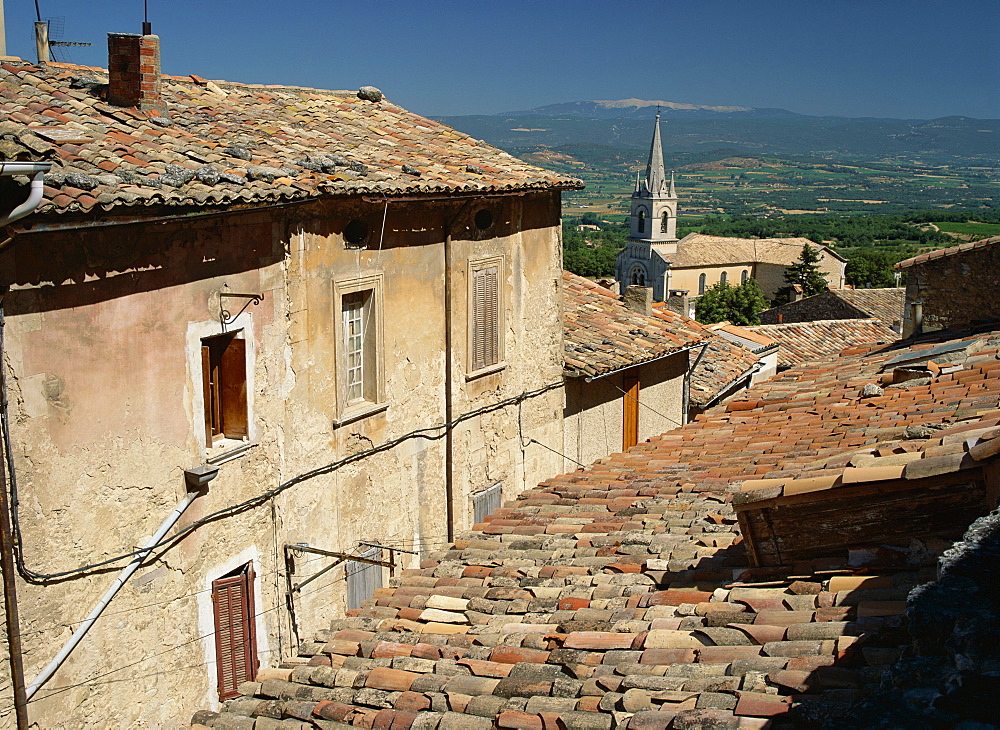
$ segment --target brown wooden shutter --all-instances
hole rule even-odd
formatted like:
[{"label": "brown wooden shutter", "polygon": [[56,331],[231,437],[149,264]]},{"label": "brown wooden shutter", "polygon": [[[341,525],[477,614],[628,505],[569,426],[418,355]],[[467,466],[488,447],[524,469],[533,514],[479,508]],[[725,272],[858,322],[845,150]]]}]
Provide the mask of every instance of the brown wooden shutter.
[{"label": "brown wooden shutter", "polygon": [[498,267],[494,266],[474,271],[473,287],[473,370],[481,369],[498,363],[500,359],[499,352],[499,284]]},{"label": "brown wooden shutter", "polygon": [[219,368],[221,385],[221,429],[226,438],[245,438],[249,437],[248,421],[246,366],[246,340],[233,338],[227,345],[222,354]]},{"label": "brown wooden shutter", "polygon": [[213,398],[211,384],[211,354],[209,345],[202,344],[201,349],[203,384],[204,410],[206,447],[211,447],[213,440],[212,414],[213,404]]},{"label": "brown wooden shutter", "polygon": [[257,669],[256,643],[253,592],[253,567],[248,565],[244,571],[236,575],[219,579],[212,582],[212,595],[215,623],[215,639],[219,698],[225,700],[238,695],[238,686],[244,681],[252,681]]},{"label": "brown wooden shutter", "polygon": [[637,444],[638,440],[639,410],[640,386],[639,378],[635,376],[624,376],[623,381],[623,388],[625,392],[623,396],[623,451]]}]

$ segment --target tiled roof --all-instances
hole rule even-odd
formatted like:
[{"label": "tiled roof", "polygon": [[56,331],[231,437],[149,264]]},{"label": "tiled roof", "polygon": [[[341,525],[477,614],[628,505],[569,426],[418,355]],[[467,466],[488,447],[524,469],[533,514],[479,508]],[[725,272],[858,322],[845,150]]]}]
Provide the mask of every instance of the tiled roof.
[{"label": "tiled roof", "polygon": [[613,292],[583,277],[563,271],[563,288],[564,370],[571,377],[596,376],[650,360],[690,347],[711,337],[712,333],[698,323],[668,310],[661,310],[653,317],[628,309]]},{"label": "tiled roof", "polygon": [[888,344],[897,340],[900,335],[876,319],[847,319],[755,326],[746,328],[780,343],[778,362],[780,367],[790,367],[842,351],[851,347],[868,343]]},{"label": "tiled roof", "polygon": [[755,239],[715,236],[697,233],[691,233],[678,241],[676,253],[659,252],[661,256],[670,262],[672,267],[678,268],[759,263],[767,263],[785,266],[797,263],[804,245],[822,251],[840,260],[845,260],[832,250],[801,237],[783,238]]},{"label": "tiled roof", "polygon": [[721,322],[708,326],[713,330],[722,334],[732,341],[745,346],[758,353],[775,346],[777,342],[769,337],[754,331],[748,326],[735,325],[729,322]]},{"label": "tiled roof", "polygon": [[895,268],[900,269],[904,269],[929,260],[960,254],[973,249],[1000,244],[1000,236],[996,236],[976,241],[963,243],[950,247],[927,252],[896,263]]},{"label": "tiled roof", "polygon": [[761,318],[768,323],[775,323],[778,317],[782,317],[785,323],[826,319],[864,318],[875,317],[888,327],[902,321],[904,312],[905,288],[851,289],[831,289],[812,296],[765,310],[760,313]]},{"label": "tiled roof", "polygon": [[891,327],[892,323],[902,321],[904,311],[905,287],[894,287],[892,288],[853,289],[837,289],[829,290],[829,294],[842,300],[861,311]]},{"label": "tiled roof", "polygon": [[[388,728],[565,728],[569,729],[764,728],[774,718],[813,728],[840,714],[896,660],[907,637],[897,627],[911,587],[934,578],[934,555],[950,544],[930,539],[852,551],[851,555],[805,560],[783,569],[750,569],[734,520],[733,498],[748,477],[788,480],[866,468],[865,458],[905,461],[904,471],[944,469],[939,453],[975,458],[991,445],[1000,417],[1000,332],[962,336],[949,348],[931,350],[936,342],[908,342],[884,349],[859,348],[760,384],[746,399],[709,411],[695,422],[527,491],[447,549],[431,554],[354,612],[299,647],[299,657],[244,684],[224,715],[201,710],[193,722],[233,727],[241,715]],[[891,358],[903,354],[907,364],[922,363],[931,377],[892,384]]]},{"label": "tiled roof", "polygon": [[138,206],[218,206],[298,200],[326,194],[368,193],[387,194],[580,188],[580,181],[537,168],[440,123],[415,115],[385,100],[377,102],[362,100],[355,92],[217,82],[212,84],[196,77],[163,76],[162,96],[167,116],[114,106],[100,98],[108,75],[103,69],[55,64],[44,67],[7,61],[0,65],[0,151],[11,160],[20,153],[54,162],[38,213],[75,213]]},{"label": "tiled roof", "polygon": [[709,343],[704,355],[691,373],[689,384],[689,400],[692,405],[699,408],[705,408],[733,386],[751,375],[760,361],[760,355],[717,334]]}]

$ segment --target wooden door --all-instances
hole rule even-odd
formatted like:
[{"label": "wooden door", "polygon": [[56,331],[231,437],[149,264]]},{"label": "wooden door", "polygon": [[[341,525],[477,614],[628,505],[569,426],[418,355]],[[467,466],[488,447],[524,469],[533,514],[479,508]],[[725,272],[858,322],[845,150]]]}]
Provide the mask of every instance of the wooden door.
[{"label": "wooden door", "polygon": [[623,376],[623,450],[630,448],[638,443],[640,382],[638,376]]}]

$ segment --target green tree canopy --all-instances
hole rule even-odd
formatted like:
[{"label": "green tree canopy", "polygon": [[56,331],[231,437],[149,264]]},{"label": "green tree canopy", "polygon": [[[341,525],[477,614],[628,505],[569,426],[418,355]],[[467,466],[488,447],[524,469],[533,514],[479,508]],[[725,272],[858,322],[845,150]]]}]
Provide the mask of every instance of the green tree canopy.
[{"label": "green tree canopy", "polygon": [[794,285],[799,285],[806,297],[821,293],[828,289],[828,283],[819,270],[820,255],[816,248],[804,244],[798,260],[786,268],[784,278],[787,285],[776,292],[775,304],[784,303],[790,301]]},{"label": "green tree canopy", "polygon": [[696,320],[701,323],[708,324],[724,321],[728,321],[736,325],[753,325],[760,324],[759,313],[768,306],[760,287],[754,279],[748,279],[748,281],[738,286],[731,286],[724,282],[717,283],[696,300]]},{"label": "green tree canopy", "polygon": [[892,266],[898,258],[887,251],[872,249],[861,249],[852,255],[846,266],[846,279],[848,283],[857,287],[871,287],[875,288],[892,287],[896,285]]}]

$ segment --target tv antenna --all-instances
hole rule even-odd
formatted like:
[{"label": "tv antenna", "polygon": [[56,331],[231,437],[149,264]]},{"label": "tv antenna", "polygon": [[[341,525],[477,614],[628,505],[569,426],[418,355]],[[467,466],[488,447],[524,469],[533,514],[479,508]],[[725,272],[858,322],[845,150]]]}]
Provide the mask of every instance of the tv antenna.
[{"label": "tv antenna", "polygon": [[73,63],[67,51],[61,50],[67,47],[88,47],[93,44],[87,42],[61,41],[65,27],[65,16],[42,19],[38,0],[35,0],[36,20],[34,24],[34,32],[38,64],[44,64],[50,62],[50,56],[54,56],[54,60],[63,63]]}]

